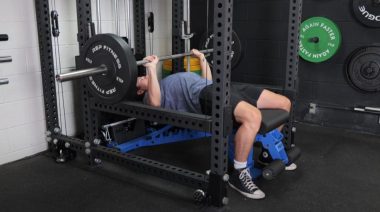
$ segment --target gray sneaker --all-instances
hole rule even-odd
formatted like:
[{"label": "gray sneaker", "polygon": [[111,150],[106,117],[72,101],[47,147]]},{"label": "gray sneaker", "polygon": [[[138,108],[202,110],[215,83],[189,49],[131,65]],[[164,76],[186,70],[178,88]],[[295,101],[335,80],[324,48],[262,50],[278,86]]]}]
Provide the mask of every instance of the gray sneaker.
[{"label": "gray sneaker", "polygon": [[254,199],[262,199],[265,197],[265,193],[258,188],[254,183],[251,176],[248,168],[244,168],[246,169],[242,169],[238,170],[234,169],[230,176],[229,183],[230,186],[237,191],[243,195],[249,198]]}]

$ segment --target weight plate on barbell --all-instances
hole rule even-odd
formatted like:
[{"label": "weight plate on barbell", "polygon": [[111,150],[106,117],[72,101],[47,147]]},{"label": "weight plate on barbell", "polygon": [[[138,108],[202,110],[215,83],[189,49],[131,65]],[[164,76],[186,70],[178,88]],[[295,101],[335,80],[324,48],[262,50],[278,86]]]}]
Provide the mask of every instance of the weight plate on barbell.
[{"label": "weight plate on barbell", "polygon": [[[232,47],[231,56],[231,64],[232,68],[235,68],[239,63],[242,56],[242,47],[241,42],[236,32],[234,31],[232,31],[232,38],[231,49]],[[200,41],[200,48],[198,49],[212,49],[213,47],[213,39],[215,35],[211,32],[207,32],[209,33],[204,33]],[[213,60],[209,60],[210,65],[214,64],[213,63]]]},{"label": "weight plate on barbell", "polygon": [[365,92],[376,92],[380,91],[380,47],[374,46],[367,47],[362,47],[354,51],[349,57],[346,64],[346,71],[347,79],[350,85],[359,90]]},{"label": "weight plate on barbell", "polygon": [[341,35],[340,31],[338,27],[335,23],[328,19],[323,17],[313,17],[306,20],[301,24],[300,35],[299,54],[304,60],[315,63],[319,63],[327,60],[334,56],[337,52],[340,47],[341,43]]},{"label": "weight plate on barbell", "polygon": [[117,103],[124,99],[134,99],[136,92],[137,68],[136,61],[132,52],[125,40],[118,36],[113,34],[98,34],[90,38],[86,43],[81,52],[79,68],[91,68],[103,65],[107,67],[108,73],[90,76],[86,80],[90,91],[99,101],[110,104]]},{"label": "weight plate on barbell", "polygon": [[369,27],[373,27],[378,28],[380,27],[380,0],[353,0],[353,9],[356,19],[363,24]]}]

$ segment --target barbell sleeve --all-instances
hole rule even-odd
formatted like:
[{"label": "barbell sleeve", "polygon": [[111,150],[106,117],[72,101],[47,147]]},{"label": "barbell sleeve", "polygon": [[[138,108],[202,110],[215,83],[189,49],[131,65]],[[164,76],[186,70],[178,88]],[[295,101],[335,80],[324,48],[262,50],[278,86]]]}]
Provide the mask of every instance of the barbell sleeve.
[{"label": "barbell sleeve", "polygon": [[10,56],[0,56],[0,63],[3,63],[12,62],[12,57]]},{"label": "barbell sleeve", "polygon": [[6,78],[0,78],[0,85],[2,85],[9,84],[9,80]]},{"label": "barbell sleeve", "polygon": [[365,107],[364,109],[368,111],[380,112],[380,107]]},{"label": "barbell sleeve", "polygon": [[101,66],[93,68],[84,69],[78,70],[72,72],[61,74],[56,75],[56,80],[60,82],[63,82],[76,79],[82,78],[95,75],[107,73],[107,68],[105,65],[101,65]]},{"label": "barbell sleeve", "polygon": [[309,39],[309,42],[316,43],[318,43],[320,39],[318,38],[320,37],[313,37]]},{"label": "barbell sleeve", "polygon": [[[171,55],[163,56],[159,56],[159,61],[161,61],[169,59],[174,59],[192,55],[192,53],[190,52],[185,52],[187,53],[182,53]],[[141,60],[136,62],[137,64],[137,66],[143,65],[149,62],[150,61],[142,60]],[[204,54],[211,53],[213,52],[213,49],[207,49],[205,50],[200,50],[200,52]]]}]

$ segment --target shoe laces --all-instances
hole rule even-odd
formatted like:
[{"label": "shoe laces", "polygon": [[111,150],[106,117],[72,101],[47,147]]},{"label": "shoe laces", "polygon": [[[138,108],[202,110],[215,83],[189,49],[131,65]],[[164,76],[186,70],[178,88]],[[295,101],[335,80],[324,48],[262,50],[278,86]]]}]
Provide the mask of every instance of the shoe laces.
[{"label": "shoe laces", "polygon": [[253,190],[258,188],[254,183],[252,180],[252,178],[248,170],[249,169],[246,169],[242,170],[239,176],[240,180],[243,182],[244,188],[245,186],[248,190],[253,191]]}]

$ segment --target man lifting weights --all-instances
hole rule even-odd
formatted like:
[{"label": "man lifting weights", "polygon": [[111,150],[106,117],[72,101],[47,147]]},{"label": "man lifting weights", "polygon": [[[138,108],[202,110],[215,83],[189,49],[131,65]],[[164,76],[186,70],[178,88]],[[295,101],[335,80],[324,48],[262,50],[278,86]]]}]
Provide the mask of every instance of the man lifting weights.
[{"label": "man lifting weights", "polygon": [[[230,103],[233,110],[233,114],[232,118],[237,129],[235,137],[235,147],[234,170],[230,174],[229,185],[236,190],[248,198],[257,199],[263,199],[265,195],[254,183],[247,165],[247,161],[249,154],[261,125],[261,113],[259,109],[263,108],[272,109],[282,109],[289,112],[291,107],[291,103],[289,99],[283,96],[264,89],[259,88],[246,84],[237,84],[231,83],[231,99]],[[199,59],[202,72],[200,76],[194,73],[188,72],[184,72],[173,74],[158,82],[156,67],[159,60],[154,54],[143,59],[149,62],[144,65],[147,70],[147,75],[138,77],[136,85],[138,95],[144,95],[143,99],[144,103],[155,107],[160,107],[173,110],[187,112],[209,114],[211,113],[212,99],[212,76],[210,68],[204,54],[193,48],[192,54]],[[296,164],[292,164],[286,168],[293,171],[296,167]]]}]

